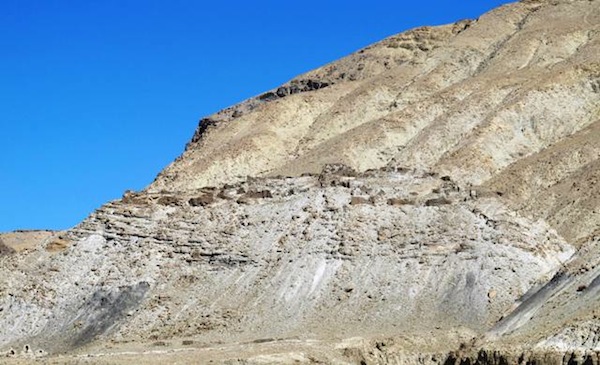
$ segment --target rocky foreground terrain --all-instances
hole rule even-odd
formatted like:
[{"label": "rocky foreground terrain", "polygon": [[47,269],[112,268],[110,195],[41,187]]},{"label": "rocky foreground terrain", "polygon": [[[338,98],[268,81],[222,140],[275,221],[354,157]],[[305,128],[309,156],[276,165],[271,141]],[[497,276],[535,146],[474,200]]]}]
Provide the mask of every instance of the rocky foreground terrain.
[{"label": "rocky foreground terrain", "polygon": [[340,60],[296,78],[278,88],[201,120],[184,153],[141,192],[126,192],[120,200],[107,203],[74,228],[64,232],[17,232],[0,236],[0,363],[159,363],[512,364],[600,364],[600,2],[596,0],[523,1],[498,8],[479,18],[439,27],[422,27],[391,37]]}]

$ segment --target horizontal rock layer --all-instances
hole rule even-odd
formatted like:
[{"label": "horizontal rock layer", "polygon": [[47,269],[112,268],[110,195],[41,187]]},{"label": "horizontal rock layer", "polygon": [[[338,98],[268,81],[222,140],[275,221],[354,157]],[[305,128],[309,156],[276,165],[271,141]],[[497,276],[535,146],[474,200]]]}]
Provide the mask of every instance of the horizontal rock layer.
[{"label": "horizontal rock layer", "polygon": [[[550,278],[574,250],[543,222],[533,222],[510,212],[496,197],[474,197],[476,193],[464,189],[448,179],[408,172],[378,171],[357,175],[340,168],[317,176],[277,179],[258,179],[232,185],[175,194],[128,193],[123,200],[107,204],[65,235],[72,245],[58,254],[44,250],[4,262],[2,274],[14,278],[0,287],[4,317],[0,321],[1,346],[20,346],[25,342],[50,352],[80,346],[107,332],[113,338],[166,338],[192,336],[235,340],[313,335],[318,338],[403,332],[421,335],[430,330],[445,331],[461,328],[470,333],[482,333],[510,311],[516,300],[531,288]],[[31,261],[30,272],[17,275],[9,273],[26,259]]]}]

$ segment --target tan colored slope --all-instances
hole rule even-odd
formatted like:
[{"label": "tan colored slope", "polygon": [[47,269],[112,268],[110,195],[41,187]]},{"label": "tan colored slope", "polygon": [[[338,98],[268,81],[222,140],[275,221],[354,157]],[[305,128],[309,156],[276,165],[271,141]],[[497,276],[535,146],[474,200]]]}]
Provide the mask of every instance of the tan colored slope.
[{"label": "tan colored slope", "polygon": [[500,191],[510,200],[513,208],[527,214],[543,218],[558,228],[570,242],[582,242],[598,228],[600,220],[600,143],[600,120],[586,128],[539,153],[523,159],[511,166],[488,182],[485,186],[494,191]]},{"label": "tan colored slope", "polygon": [[[254,176],[280,167],[301,154],[302,145],[313,135],[327,133],[319,125],[318,119],[327,124],[331,114],[338,114],[337,109],[344,110],[356,100],[356,89],[366,81],[410,62],[422,64],[430,50],[460,31],[461,25],[435,28],[426,27],[393,37],[339,61],[300,76],[282,87],[290,89],[309,80],[318,80],[330,85],[315,91],[297,93],[267,102],[263,95],[203,119],[186,152],[173,164],[163,171],[149,189],[156,192],[162,189],[179,190],[217,184],[242,178],[247,175]],[[407,76],[412,77],[418,70],[412,69]],[[334,135],[340,132],[329,127]],[[345,94],[350,94],[345,102]]]},{"label": "tan colored slope", "polygon": [[7,247],[17,252],[34,249],[55,235],[57,232],[45,230],[22,230],[12,232],[0,233],[0,238]]},{"label": "tan colored slope", "polygon": [[[536,155],[551,149],[554,154],[547,168],[554,177],[572,173],[571,167],[557,161],[569,160],[570,148],[560,148],[562,141],[583,131],[600,118],[600,2],[593,1],[529,1],[502,6],[475,21],[434,28],[421,28],[389,38],[341,60],[301,76],[277,89],[205,119],[183,155],[159,175],[148,191],[174,190],[181,191],[240,180],[248,176],[294,176],[309,172],[319,172],[324,164],[342,162],[360,171],[388,165],[435,171],[463,184],[477,185],[502,179],[502,186],[534,185],[520,168],[537,159]],[[562,200],[531,199],[527,211],[537,217],[547,218],[569,239],[583,238],[597,221],[597,215],[584,216],[594,208],[579,210],[583,205],[577,204],[573,208],[563,207],[567,199],[585,202],[598,194],[598,185],[588,184],[586,190],[572,191]],[[518,200],[524,198],[503,190],[510,198]],[[573,226],[567,217],[578,222]]]},{"label": "tan colored slope", "polygon": [[[343,162],[361,170],[380,167],[394,159],[397,164],[421,168],[436,168],[466,182],[481,183],[520,158],[535,153],[583,128],[598,118],[600,107],[600,67],[598,63],[600,11],[597,1],[575,1],[556,4],[531,2],[507,5],[482,16],[478,21],[436,28],[423,28],[381,42],[344,59],[302,76],[285,85],[281,96],[267,94],[206,119],[204,124],[213,124],[205,131],[201,128],[183,156],[165,170],[148,190],[183,190],[235,180],[247,175],[300,174],[308,171],[317,172],[327,162]],[[327,86],[286,96],[289,85],[317,79]]]},{"label": "tan colored slope", "polygon": [[[425,27],[394,36],[343,59],[303,75],[271,91],[203,119],[183,155],[161,173],[145,192],[125,194],[122,200],[107,203],[74,228],[55,238],[37,242],[30,250],[0,257],[0,355],[17,355],[24,359],[67,351],[73,356],[50,361],[130,362],[140,354],[153,362],[196,361],[196,357],[229,363],[418,363],[423,364],[600,363],[599,311],[600,295],[599,241],[600,171],[600,1],[525,1],[501,7],[477,19],[442,27]],[[322,165],[342,162],[362,172],[340,165]],[[577,363],[569,356],[579,351]],[[307,174],[291,178],[274,176]]]}]

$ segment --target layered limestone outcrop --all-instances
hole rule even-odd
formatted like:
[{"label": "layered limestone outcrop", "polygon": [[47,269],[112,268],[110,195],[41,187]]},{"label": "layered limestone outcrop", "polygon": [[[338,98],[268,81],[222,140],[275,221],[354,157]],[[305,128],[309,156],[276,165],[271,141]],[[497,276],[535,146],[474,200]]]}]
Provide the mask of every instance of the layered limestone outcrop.
[{"label": "layered limestone outcrop", "polygon": [[[531,288],[549,280],[575,250],[542,221],[532,221],[514,214],[494,197],[479,197],[446,178],[405,171],[374,171],[358,175],[345,168],[315,176],[262,179],[176,194],[129,193],[123,200],[108,203],[67,234],[72,246],[58,255],[41,248],[26,259],[41,263],[28,275],[19,275],[18,283],[0,288],[7,295],[1,303],[5,316],[0,325],[2,345],[20,347],[27,344],[49,351],[66,350],[83,345],[117,325],[110,336],[142,339],[199,336],[205,339],[247,340],[265,338],[391,335],[399,331],[421,337],[431,330],[441,333],[458,330],[479,335],[511,311],[516,301]],[[2,274],[8,276],[14,268],[7,262]]]},{"label": "layered limestone outcrop", "polygon": [[205,361],[240,363],[573,364],[599,364],[600,345],[600,95],[600,3],[596,0],[524,1],[503,6],[475,20],[438,27],[422,27],[389,38],[202,120],[184,152],[142,192],[126,192],[120,200],[109,202],[71,230],[28,241],[27,249],[0,255],[0,351],[14,364],[39,357],[56,362],[156,363]]}]

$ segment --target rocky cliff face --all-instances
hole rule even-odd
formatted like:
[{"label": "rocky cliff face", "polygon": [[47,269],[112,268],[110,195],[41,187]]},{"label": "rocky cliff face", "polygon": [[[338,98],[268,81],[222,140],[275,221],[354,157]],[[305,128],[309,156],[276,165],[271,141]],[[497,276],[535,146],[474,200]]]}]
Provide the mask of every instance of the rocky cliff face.
[{"label": "rocky cliff face", "polygon": [[[440,27],[424,27],[394,36],[247,101],[203,119],[183,155],[161,173],[144,192],[127,192],[122,199],[106,204],[75,228],[39,241],[31,250],[0,257],[0,349],[8,355],[40,356],[81,351],[101,363],[104,357],[126,364],[132,354],[149,363],[201,360],[258,363],[272,362],[486,364],[531,363],[597,364],[600,347],[600,230],[600,189],[598,185],[600,140],[600,2],[586,1],[525,1],[501,7],[477,19]],[[48,361],[77,361],[77,355]]]}]

